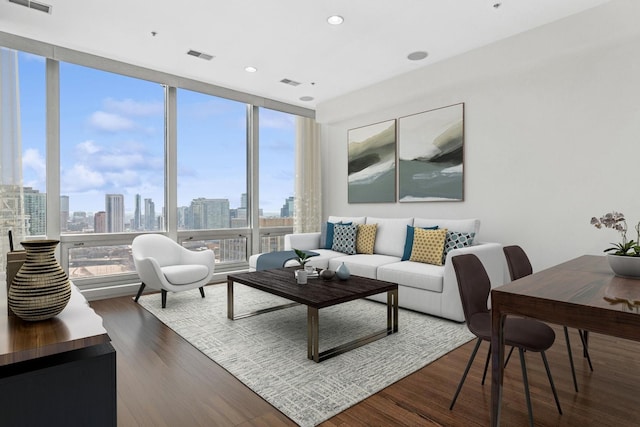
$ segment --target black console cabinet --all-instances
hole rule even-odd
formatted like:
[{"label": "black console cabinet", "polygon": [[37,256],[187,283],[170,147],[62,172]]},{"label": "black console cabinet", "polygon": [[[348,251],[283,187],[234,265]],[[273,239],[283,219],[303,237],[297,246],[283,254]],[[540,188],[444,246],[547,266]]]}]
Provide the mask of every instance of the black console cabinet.
[{"label": "black console cabinet", "polygon": [[[113,427],[117,425],[116,353],[102,324],[102,320],[89,306],[79,291],[72,285],[72,297],[65,310],[52,319],[39,322],[26,322],[14,316],[9,316],[5,308],[0,316],[0,426],[72,426]],[[6,295],[2,301],[6,304]]]}]

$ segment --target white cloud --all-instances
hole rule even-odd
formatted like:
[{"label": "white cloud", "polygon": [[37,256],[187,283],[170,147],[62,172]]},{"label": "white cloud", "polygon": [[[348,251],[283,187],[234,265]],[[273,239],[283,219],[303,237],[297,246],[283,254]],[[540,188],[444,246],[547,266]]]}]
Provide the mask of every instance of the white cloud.
[{"label": "white cloud", "polygon": [[103,104],[106,110],[112,112],[129,116],[147,116],[162,115],[164,112],[164,101],[156,102],[142,102],[127,98],[128,99],[118,100],[112,98],[108,98],[104,100]]},{"label": "white cloud", "polygon": [[46,178],[46,162],[44,156],[41,155],[37,149],[30,148],[24,151],[22,158],[23,170],[29,169],[33,170],[39,181],[44,182]]},{"label": "white cloud", "polygon": [[135,128],[135,123],[131,120],[118,114],[109,113],[102,111],[96,111],[91,116],[89,120],[92,126],[100,130],[114,132],[126,130],[131,130]]},{"label": "white cloud", "polygon": [[61,185],[62,193],[69,193],[86,191],[101,188],[105,183],[104,176],[100,172],[92,170],[81,164],[76,164],[70,169],[63,169],[61,175]]},{"label": "white cloud", "polygon": [[111,173],[106,173],[105,178],[109,181],[110,185],[114,186],[116,188],[121,188],[123,192],[125,187],[136,186],[141,185],[141,180],[140,176],[136,171],[130,170],[124,170],[119,172]]},{"label": "white cloud", "polygon": [[102,151],[102,147],[98,146],[95,142],[91,140],[88,140],[76,145],[77,152],[81,155],[94,155],[99,152]]},{"label": "white cloud", "polygon": [[97,168],[108,170],[119,170],[136,168],[140,167],[146,169],[147,160],[145,160],[144,155],[139,153],[112,152],[114,153],[106,153],[95,159],[94,164]]}]

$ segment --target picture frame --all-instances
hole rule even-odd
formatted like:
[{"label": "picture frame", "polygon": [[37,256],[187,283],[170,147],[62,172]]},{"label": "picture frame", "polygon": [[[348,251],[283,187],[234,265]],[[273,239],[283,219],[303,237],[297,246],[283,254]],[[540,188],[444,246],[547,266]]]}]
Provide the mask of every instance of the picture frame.
[{"label": "picture frame", "polygon": [[398,118],[398,202],[464,201],[464,103],[460,103]]},{"label": "picture frame", "polygon": [[396,199],[396,154],[397,148],[396,119],[386,121],[349,130],[348,135],[348,203],[383,203],[387,202],[394,203]]}]

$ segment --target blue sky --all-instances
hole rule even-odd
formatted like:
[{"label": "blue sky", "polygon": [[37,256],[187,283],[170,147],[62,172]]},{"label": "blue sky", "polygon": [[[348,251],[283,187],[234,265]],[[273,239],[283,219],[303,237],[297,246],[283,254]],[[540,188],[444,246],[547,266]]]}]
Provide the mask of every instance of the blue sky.
[{"label": "blue sky", "polygon": [[[164,205],[164,89],[160,84],[126,77],[61,62],[60,83],[61,194],[70,196],[70,211],[96,211],[104,209],[104,193],[125,194],[125,211],[133,211],[135,193],[154,200],[158,214]],[[231,208],[239,207],[241,194],[246,192],[246,104],[178,89],[178,206],[185,206],[197,197],[229,199]],[[293,195],[294,163],[295,116],[266,109],[260,109],[260,207],[267,213],[278,213],[286,198]],[[23,155],[23,184],[45,192],[45,172],[44,59],[20,53],[19,62]]]}]

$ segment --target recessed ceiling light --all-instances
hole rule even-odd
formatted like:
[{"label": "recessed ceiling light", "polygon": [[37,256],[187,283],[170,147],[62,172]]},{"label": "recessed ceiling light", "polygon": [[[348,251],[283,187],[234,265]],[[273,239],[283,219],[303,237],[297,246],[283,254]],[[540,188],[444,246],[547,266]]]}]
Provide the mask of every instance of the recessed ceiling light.
[{"label": "recessed ceiling light", "polygon": [[315,99],[311,96],[303,96],[299,98],[302,101],[311,101]]},{"label": "recessed ceiling light", "polygon": [[337,15],[333,15],[327,18],[327,22],[332,25],[339,25],[343,23],[344,22],[344,18],[341,16]]},{"label": "recessed ceiling light", "polygon": [[407,57],[409,60],[416,61],[425,59],[428,55],[428,53],[424,51],[417,51],[409,54]]},{"label": "recessed ceiling light", "polygon": [[257,68],[252,66],[247,66],[246,68],[245,66],[245,71],[251,73],[253,73],[257,71]]}]

